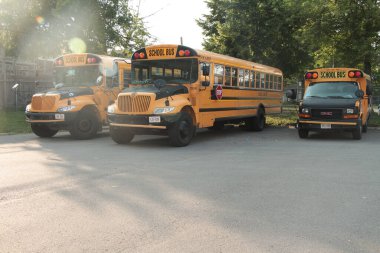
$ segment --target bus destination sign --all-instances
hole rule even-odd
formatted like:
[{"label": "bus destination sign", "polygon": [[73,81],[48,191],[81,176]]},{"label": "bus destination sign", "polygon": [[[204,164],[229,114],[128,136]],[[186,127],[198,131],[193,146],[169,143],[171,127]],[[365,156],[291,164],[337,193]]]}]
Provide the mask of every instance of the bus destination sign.
[{"label": "bus destination sign", "polygon": [[147,50],[147,54],[148,58],[152,59],[157,58],[175,58],[177,51],[177,49],[173,47],[171,48],[151,48]]},{"label": "bus destination sign", "polygon": [[320,78],[329,79],[346,78],[346,72],[344,71],[330,71],[326,72],[322,71],[320,73]]},{"label": "bus destination sign", "polygon": [[86,55],[68,55],[64,56],[64,63],[66,66],[75,65],[79,65],[86,64]]}]

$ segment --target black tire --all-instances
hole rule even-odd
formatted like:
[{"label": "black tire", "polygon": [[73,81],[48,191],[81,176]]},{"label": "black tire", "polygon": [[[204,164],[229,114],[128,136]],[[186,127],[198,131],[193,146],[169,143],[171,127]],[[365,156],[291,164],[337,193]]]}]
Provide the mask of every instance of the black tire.
[{"label": "black tire", "polygon": [[134,136],[128,129],[124,128],[110,126],[110,135],[113,141],[119,144],[127,144],[131,142],[133,140]]},{"label": "black tire", "polygon": [[79,113],[76,118],[71,125],[69,129],[70,134],[76,139],[82,139],[80,140],[90,139],[96,136],[96,135],[101,124],[98,117],[97,112],[93,109],[84,109],[83,111],[79,112]]},{"label": "black tire", "polygon": [[180,117],[178,121],[169,127],[168,132],[170,142],[173,146],[180,147],[187,146],[191,141],[195,133],[195,126],[193,125],[193,121],[191,116],[187,113],[186,112],[182,112]]},{"label": "black tire", "polygon": [[50,128],[48,125],[40,124],[31,124],[31,128],[33,133],[42,138],[49,138],[54,136],[59,130]]},{"label": "black tire", "polygon": [[354,131],[353,129],[352,136],[353,134],[353,139],[358,140],[360,140],[362,137],[362,132],[363,128],[361,122],[360,122],[358,126]]},{"label": "black tire", "polygon": [[300,138],[304,139],[308,137],[309,131],[310,130],[304,129],[298,129],[298,134]]},{"label": "black tire", "polygon": [[368,127],[368,118],[365,124],[362,128],[362,133],[367,133]]},{"label": "black tire", "polygon": [[263,109],[259,109],[256,117],[253,117],[245,120],[245,126],[246,130],[251,131],[262,131],[265,127],[266,121],[265,114]]}]

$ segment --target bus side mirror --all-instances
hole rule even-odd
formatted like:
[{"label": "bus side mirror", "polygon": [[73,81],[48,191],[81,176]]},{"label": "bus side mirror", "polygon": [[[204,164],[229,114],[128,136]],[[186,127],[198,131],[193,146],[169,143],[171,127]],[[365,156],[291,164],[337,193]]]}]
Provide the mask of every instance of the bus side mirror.
[{"label": "bus side mirror", "polygon": [[297,93],[295,89],[290,89],[286,91],[286,97],[293,100],[296,99],[297,95]]},{"label": "bus side mirror", "polygon": [[202,69],[202,75],[205,76],[209,76],[210,72],[210,66],[205,64],[203,64]]},{"label": "bus side mirror", "polygon": [[210,86],[210,82],[208,81],[202,81],[201,85],[204,87],[206,87]]},{"label": "bus side mirror", "polygon": [[355,93],[356,96],[360,98],[363,98],[364,96],[364,92],[361,90],[356,90]]},{"label": "bus side mirror", "polygon": [[97,85],[101,85],[103,80],[103,76],[98,76],[98,78],[96,80]]},{"label": "bus side mirror", "polygon": [[366,90],[366,95],[370,95],[368,96],[372,95],[373,92],[372,87],[371,85],[367,85]]}]

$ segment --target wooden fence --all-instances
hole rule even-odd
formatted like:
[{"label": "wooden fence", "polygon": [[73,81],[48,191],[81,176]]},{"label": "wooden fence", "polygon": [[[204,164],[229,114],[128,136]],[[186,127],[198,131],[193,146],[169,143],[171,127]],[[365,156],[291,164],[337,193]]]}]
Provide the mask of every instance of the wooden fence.
[{"label": "wooden fence", "polygon": [[33,94],[40,91],[45,90],[52,87],[53,77],[52,61],[39,59],[32,61],[28,61],[9,57],[5,57],[0,47],[0,109],[20,109],[25,108],[26,104],[30,101]]}]

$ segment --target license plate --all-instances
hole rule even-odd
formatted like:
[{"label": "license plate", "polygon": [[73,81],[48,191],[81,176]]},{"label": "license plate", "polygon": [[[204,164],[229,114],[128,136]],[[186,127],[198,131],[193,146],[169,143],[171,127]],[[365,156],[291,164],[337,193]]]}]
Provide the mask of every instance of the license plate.
[{"label": "license plate", "polygon": [[331,124],[321,124],[321,129],[331,129]]},{"label": "license plate", "polygon": [[64,114],[55,114],[55,119],[58,120],[64,120]]},{"label": "license plate", "polygon": [[149,123],[160,123],[161,121],[160,116],[150,116],[149,119]]}]

